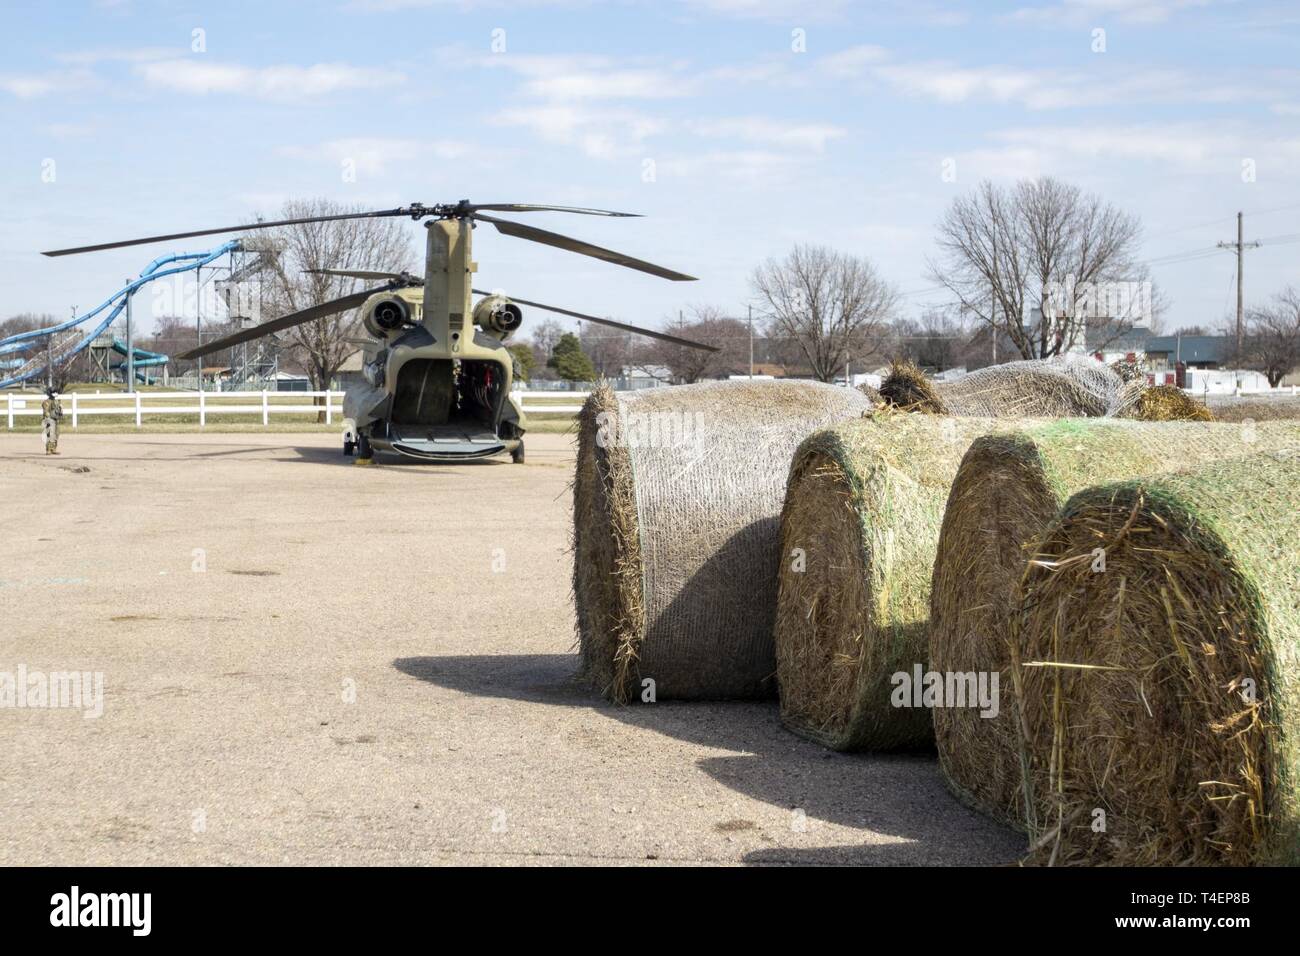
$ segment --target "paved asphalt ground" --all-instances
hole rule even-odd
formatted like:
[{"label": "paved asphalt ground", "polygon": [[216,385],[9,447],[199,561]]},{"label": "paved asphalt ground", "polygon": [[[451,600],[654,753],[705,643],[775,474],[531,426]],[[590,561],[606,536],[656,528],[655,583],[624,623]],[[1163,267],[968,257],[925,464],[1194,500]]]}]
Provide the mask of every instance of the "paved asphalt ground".
[{"label": "paved asphalt ground", "polygon": [[836,755],[783,731],[769,703],[610,705],[576,683],[568,544],[572,445],[565,435],[531,435],[528,464],[352,466],[327,434],[169,434],[79,435],[65,429],[61,457],[44,457],[39,434],[0,435],[0,672],[72,670],[103,672],[103,715],[89,720],[77,709],[0,707],[0,864],[354,864],[659,862],[929,864],[991,864],[1016,860],[1022,839],[959,805],[944,789],[933,757]]}]

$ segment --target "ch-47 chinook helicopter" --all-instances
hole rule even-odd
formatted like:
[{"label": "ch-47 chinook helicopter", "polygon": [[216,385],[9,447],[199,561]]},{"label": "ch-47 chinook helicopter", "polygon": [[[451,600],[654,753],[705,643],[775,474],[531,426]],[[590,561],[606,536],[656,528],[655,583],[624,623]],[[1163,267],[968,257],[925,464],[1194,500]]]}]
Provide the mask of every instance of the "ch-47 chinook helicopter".
[{"label": "ch-47 chinook helicopter", "polygon": [[513,360],[504,343],[521,325],[523,305],[695,348],[718,351],[714,346],[595,316],[472,288],[472,231],[476,222],[487,222],[503,234],[546,244],[675,281],[692,281],[694,277],[576,239],[490,215],[484,212],[556,212],[622,217],[637,215],[593,209],[531,204],[474,204],[464,200],[454,204],[412,205],[393,209],[261,222],[49,251],[45,256],[58,256],[217,234],[338,220],[407,216],[417,221],[428,218],[425,275],[371,270],[318,270],[325,273],[382,282],[378,285],[244,329],[181,354],[179,359],[192,359],[359,306],[363,326],[370,337],[363,346],[364,383],[346,391],[344,452],[368,464],[375,448],[434,461],[470,460],[508,453],[516,463],[523,461],[526,417],[512,394]]}]

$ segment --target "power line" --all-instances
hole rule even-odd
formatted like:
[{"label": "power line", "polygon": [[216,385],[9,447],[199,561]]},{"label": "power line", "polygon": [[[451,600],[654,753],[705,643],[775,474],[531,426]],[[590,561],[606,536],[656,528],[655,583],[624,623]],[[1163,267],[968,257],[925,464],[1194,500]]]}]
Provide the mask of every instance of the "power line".
[{"label": "power line", "polygon": [[[1153,234],[1152,238],[1205,228],[1233,220],[1234,216],[1225,216],[1210,221],[1178,227]],[[1266,209],[1245,210],[1245,214],[1257,217],[1300,208],[1300,201]]]}]

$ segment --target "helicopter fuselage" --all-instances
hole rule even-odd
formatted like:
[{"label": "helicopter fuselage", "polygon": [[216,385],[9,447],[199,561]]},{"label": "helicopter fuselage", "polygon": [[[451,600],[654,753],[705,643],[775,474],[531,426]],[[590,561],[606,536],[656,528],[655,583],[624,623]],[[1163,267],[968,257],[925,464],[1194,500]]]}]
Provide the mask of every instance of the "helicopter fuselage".
[{"label": "helicopter fuselage", "polygon": [[518,456],[527,418],[511,393],[514,361],[504,343],[523,318],[519,307],[503,296],[489,295],[472,305],[471,277],[476,267],[470,255],[471,224],[460,219],[441,219],[427,223],[429,234],[424,284],[372,295],[361,307],[362,323],[372,339],[362,349],[363,382],[347,390],[344,405],[345,427],[358,445],[432,461],[470,460],[508,453]]}]

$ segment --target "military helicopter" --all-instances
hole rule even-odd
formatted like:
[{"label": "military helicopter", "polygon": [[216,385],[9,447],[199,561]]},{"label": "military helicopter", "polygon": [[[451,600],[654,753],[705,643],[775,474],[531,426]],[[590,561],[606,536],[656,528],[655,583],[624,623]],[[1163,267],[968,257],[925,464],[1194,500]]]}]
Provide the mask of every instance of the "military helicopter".
[{"label": "military helicopter", "polygon": [[476,204],[464,200],[451,204],[415,204],[391,209],[260,222],[48,251],[45,256],[61,256],[210,235],[339,220],[387,217],[427,220],[425,276],[377,270],[311,270],[383,283],[237,331],[178,355],[181,360],[194,359],[250,340],[357,307],[368,338],[362,345],[364,382],[345,393],[343,452],[368,465],[376,449],[428,461],[464,461],[509,453],[516,464],[524,461],[523,436],[528,425],[522,408],[511,392],[514,362],[504,343],[522,325],[522,305],[694,348],[718,352],[715,346],[604,318],[472,288],[472,232],[477,222],[489,223],[504,235],[530,240],[674,281],[694,281],[694,277],[580,240],[486,213],[556,212],[629,218],[638,214],[562,206],[508,203]]}]

